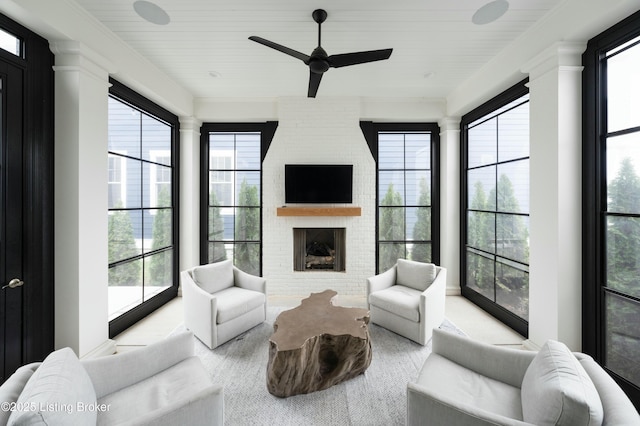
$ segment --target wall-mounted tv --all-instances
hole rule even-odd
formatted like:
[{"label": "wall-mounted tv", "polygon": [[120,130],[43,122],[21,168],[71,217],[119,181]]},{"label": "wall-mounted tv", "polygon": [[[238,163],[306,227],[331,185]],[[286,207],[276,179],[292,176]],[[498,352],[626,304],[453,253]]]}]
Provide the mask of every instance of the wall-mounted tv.
[{"label": "wall-mounted tv", "polygon": [[285,203],[352,203],[353,165],[306,164],[285,164]]}]

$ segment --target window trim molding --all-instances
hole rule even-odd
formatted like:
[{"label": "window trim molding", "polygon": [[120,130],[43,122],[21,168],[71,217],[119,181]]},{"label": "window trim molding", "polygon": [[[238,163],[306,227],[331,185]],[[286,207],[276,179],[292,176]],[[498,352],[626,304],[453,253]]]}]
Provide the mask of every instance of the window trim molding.
[{"label": "window trim molding", "polygon": [[172,219],[173,225],[172,229],[173,249],[173,281],[172,286],[138,305],[109,322],[109,336],[112,338],[171,300],[178,295],[179,279],[180,272],[179,267],[179,229],[180,217],[179,213],[180,207],[179,203],[180,173],[180,125],[178,117],[174,114],[114,79],[110,77],[109,81],[110,85],[109,94],[134,108],[163,121],[171,126],[171,135],[173,142],[171,149],[172,161]]},{"label": "window trim molding", "polygon": [[[604,107],[604,92],[606,88],[606,72],[600,64],[605,52],[612,49],[630,40],[640,36],[640,12],[636,12],[593,38],[588,43],[582,58],[584,68],[582,80],[582,128],[583,138],[582,161],[582,306],[582,350],[593,357],[599,364],[604,365],[604,286],[606,270],[604,265],[606,201],[603,191],[606,186],[606,156],[603,139],[606,134],[607,112]],[[633,402],[636,408],[640,407],[640,387],[631,383],[603,366],[606,370],[624,390]]]},{"label": "window trim molding", "polygon": [[467,176],[468,150],[468,126],[479,119],[516,100],[529,93],[527,77],[509,88],[461,117],[460,126],[460,286],[462,295],[525,337],[528,337],[528,322],[505,308],[467,287],[466,282],[467,255],[466,244],[468,225],[468,192],[467,188],[468,182]]}]

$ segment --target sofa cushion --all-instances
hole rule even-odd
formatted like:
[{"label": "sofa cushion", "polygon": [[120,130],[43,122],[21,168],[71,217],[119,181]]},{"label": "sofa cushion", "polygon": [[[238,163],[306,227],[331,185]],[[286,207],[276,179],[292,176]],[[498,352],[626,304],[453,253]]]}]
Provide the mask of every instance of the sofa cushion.
[{"label": "sofa cushion", "polygon": [[152,412],[173,405],[177,402],[191,398],[199,392],[211,386],[211,380],[201,361],[198,357],[192,356],[163,371],[133,385],[104,396],[97,401],[101,406],[112,407],[112,409],[101,412],[97,420],[97,425],[110,425],[126,423]]},{"label": "sofa cushion", "polygon": [[266,297],[264,293],[245,289],[238,287],[231,287],[218,292],[215,296],[217,300],[217,314],[216,323],[221,324],[236,318],[251,311],[259,306],[263,306],[266,302]]},{"label": "sofa cushion", "polygon": [[385,289],[371,293],[369,297],[369,303],[377,307],[393,313],[404,318],[417,323],[420,319],[419,312],[419,304],[421,292],[413,288],[400,285],[395,285]]},{"label": "sofa cushion", "polygon": [[597,391],[592,381],[577,359],[564,344],[553,340],[548,340],[532,361],[525,373],[522,384],[522,401],[524,421],[538,425],[569,425],[573,426],[586,425],[590,426],[601,425],[603,420],[603,408]]},{"label": "sofa cushion", "polygon": [[58,425],[88,425],[96,423],[96,396],[91,380],[75,354],[70,348],[63,348],[52,353],[44,360],[28,381],[18,399],[17,406],[28,407],[28,410],[12,412],[7,425],[28,425],[35,424]]},{"label": "sofa cushion", "polygon": [[397,264],[397,269],[396,284],[413,288],[422,292],[428,288],[434,280],[436,276],[436,268],[434,264],[424,263],[402,259],[398,259]]},{"label": "sofa cushion", "polygon": [[196,267],[193,270],[193,277],[195,282],[204,290],[211,294],[233,286],[234,284],[233,264],[231,260],[224,261]]}]

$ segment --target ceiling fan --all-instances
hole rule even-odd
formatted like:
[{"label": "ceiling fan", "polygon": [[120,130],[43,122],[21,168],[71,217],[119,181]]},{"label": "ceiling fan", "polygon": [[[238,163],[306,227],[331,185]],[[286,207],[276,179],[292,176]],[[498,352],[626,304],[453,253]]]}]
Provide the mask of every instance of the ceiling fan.
[{"label": "ceiling fan", "polygon": [[327,19],[327,12],[322,9],[318,9],[312,12],[312,17],[318,25],[318,45],[313,51],[310,56],[260,37],[250,35],[249,39],[299,59],[309,66],[310,71],[310,75],[308,91],[308,97],[315,97],[323,75],[329,68],[336,68],[370,62],[388,59],[391,54],[393,49],[387,49],[357,52],[333,55],[329,56],[321,46],[321,24]]}]

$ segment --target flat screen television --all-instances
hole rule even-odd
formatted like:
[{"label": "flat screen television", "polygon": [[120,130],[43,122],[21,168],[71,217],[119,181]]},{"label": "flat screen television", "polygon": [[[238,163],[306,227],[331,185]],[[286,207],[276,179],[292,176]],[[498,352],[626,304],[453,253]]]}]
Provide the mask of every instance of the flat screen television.
[{"label": "flat screen television", "polygon": [[315,203],[319,204],[328,203],[352,203],[353,165],[303,164],[285,164],[285,203]]}]

